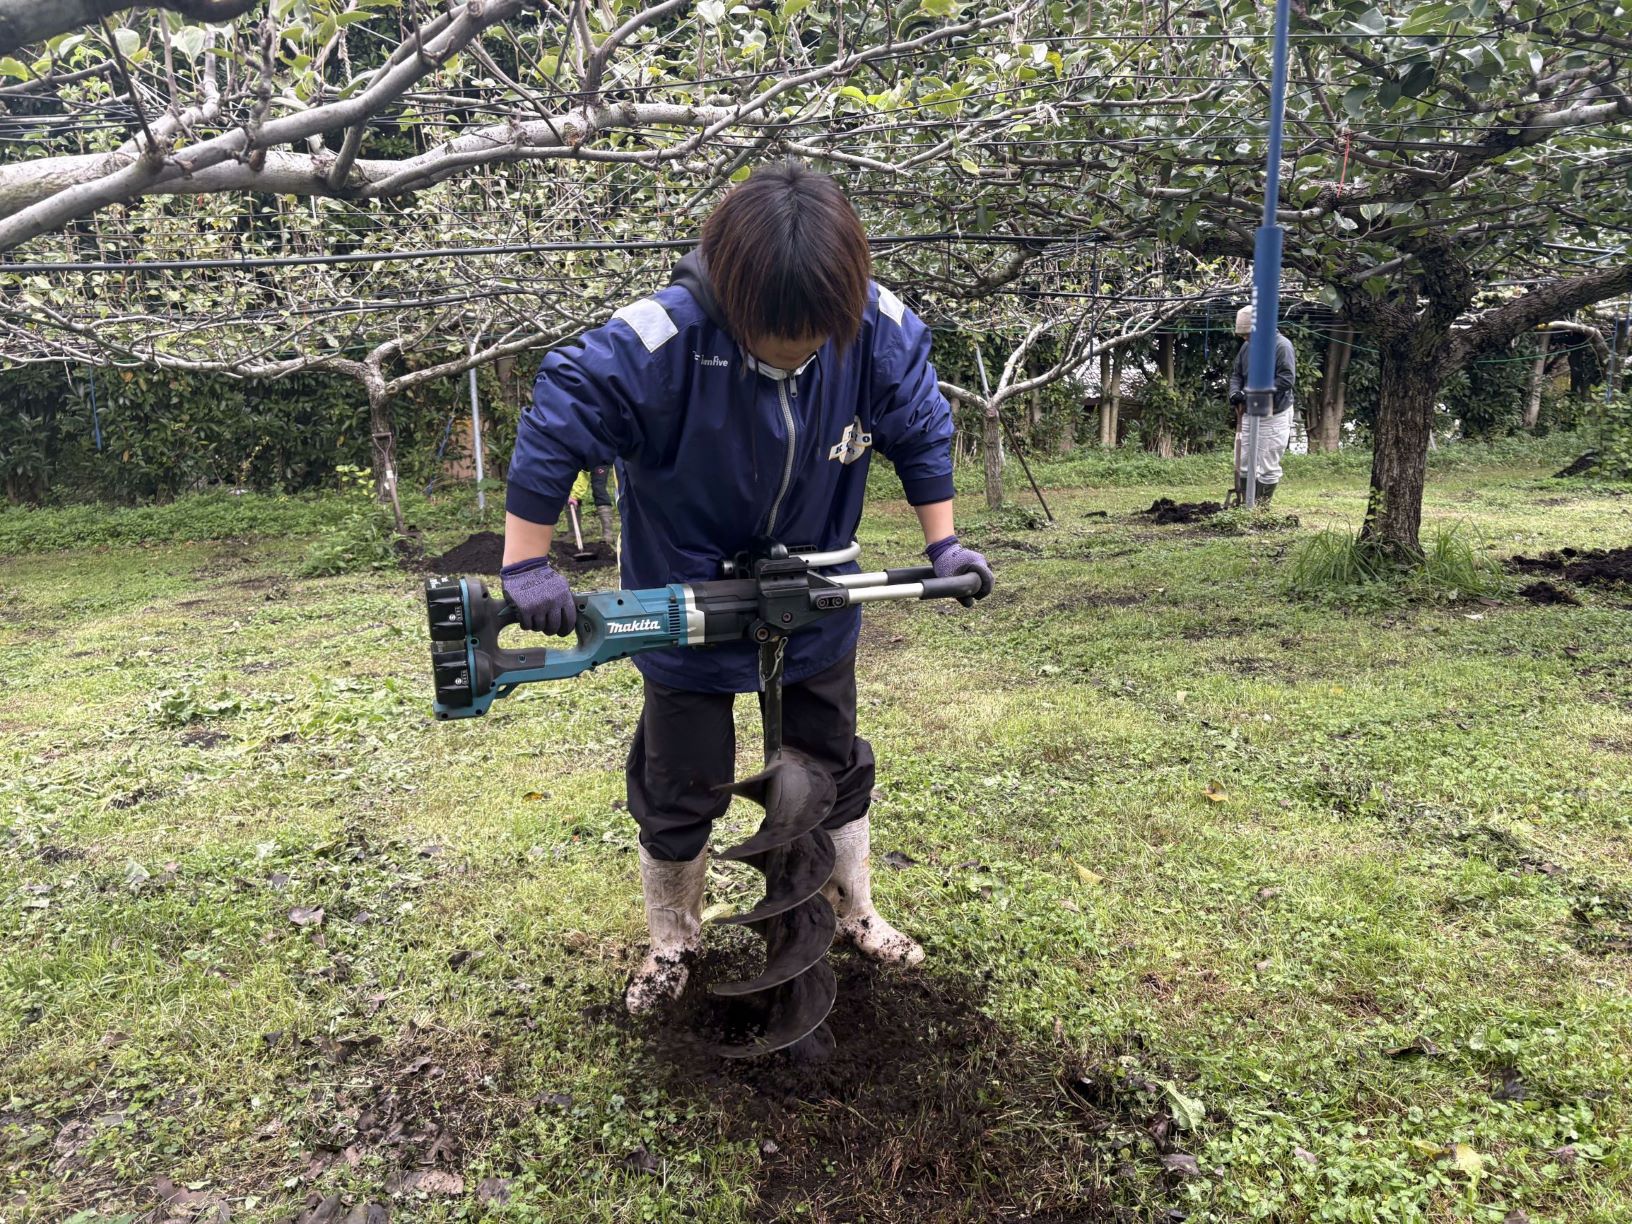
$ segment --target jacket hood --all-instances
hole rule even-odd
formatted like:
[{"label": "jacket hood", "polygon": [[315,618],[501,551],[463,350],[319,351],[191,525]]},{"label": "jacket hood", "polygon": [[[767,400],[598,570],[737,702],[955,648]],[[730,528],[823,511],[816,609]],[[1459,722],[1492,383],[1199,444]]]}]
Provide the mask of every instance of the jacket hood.
[{"label": "jacket hood", "polygon": [[730,330],[726,324],[713,288],[702,251],[698,248],[686,254],[675,267],[671,275],[670,284],[682,287],[689,293],[712,322],[728,334]]}]

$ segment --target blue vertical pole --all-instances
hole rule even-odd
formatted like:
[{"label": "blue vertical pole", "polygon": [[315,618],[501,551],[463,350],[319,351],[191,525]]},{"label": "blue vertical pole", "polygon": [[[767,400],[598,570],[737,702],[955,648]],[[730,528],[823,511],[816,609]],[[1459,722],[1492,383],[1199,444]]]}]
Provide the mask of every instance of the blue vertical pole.
[{"label": "blue vertical pole", "polygon": [[1244,482],[1244,503],[1249,508],[1255,505],[1257,462],[1261,424],[1273,411],[1278,302],[1284,231],[1277,223],[1279,183],[1288,64],[1290,0],[1276,0],[1271,99],[1263,220],[1256,233],[1254,260],[1254,325],[1249,343],[1246,400],[1246,478]]}]

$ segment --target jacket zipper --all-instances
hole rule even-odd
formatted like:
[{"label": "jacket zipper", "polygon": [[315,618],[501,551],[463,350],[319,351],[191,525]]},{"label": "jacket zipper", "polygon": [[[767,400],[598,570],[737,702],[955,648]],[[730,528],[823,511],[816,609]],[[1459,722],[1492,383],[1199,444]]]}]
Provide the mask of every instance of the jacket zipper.
[{"label": "jacket zipper", "polygon": [[787,447],[782,482],[770,512],[764,533],[768,536],[773,535],[780,508],[788,491],[794,466],[796,443],[796,426],[787,390],[787,379],[777,380],[779,401],[787,431]]}]

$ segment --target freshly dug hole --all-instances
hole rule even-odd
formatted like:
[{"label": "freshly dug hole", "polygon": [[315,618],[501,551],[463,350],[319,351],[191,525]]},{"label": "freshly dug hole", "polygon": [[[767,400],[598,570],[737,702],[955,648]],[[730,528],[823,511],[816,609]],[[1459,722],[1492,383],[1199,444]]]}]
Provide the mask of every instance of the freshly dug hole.
[{"label": "freshly dug hole", "polygon": [[1087,1222],[1109,1218],[1106,1194],[1098,1181],[1084,1105],[1062,1087],[1069,1075],[1066,1057],[1011,1037],[979,1009],[985,992],[978,982],[945,974],[884,968],[837,949],[830,955],[840,988],[829,1022],[835,1045],[825,1060],[804,1063],[785,1053],[734,1063],[707,1053],[708,1042],[742,1035],[753,1016],[738,1003],[709,994],[709,983],[749,978],[759,970],[759,949],[747,946],[703,953],[684,998],[652,1021],[636,1078],[675,1097],[705,1101],[720,1120],[716,1142],[751,1143],[763,1154],[753,1218],[778,1221],[796,1213],[815,1221],[950,1221],[1024,1218]]}]

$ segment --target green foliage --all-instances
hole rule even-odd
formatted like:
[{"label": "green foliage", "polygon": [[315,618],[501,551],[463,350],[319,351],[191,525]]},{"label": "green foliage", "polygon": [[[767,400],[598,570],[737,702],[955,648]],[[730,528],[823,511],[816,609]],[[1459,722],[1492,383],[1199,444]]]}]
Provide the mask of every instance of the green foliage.
[{"label": "green foliage", "polygon": [[[70,380],[61,366],[28,366],[0,371],[0,472],[8,502],[27,503],[96,499],[128,503],[168,499],[217,484],[270,492],[318,488],[338,463],[369,463],[367,402],[355,380],[327,375],[296,375],[273,382],[246,381],[183,372],[77,369]],[[463,382],[444,379],[393,405],[404,482],[428,476],[450,412],[462,407]],[[100,451],[94,442],[97,422],[103,438]],[[93,379],[97,421],[92,413]]]},{"label": "green foliage", "polygon": [[1599,459],[1594,474],[1611,479],[1632,479],[1632,392],[1624,392],[1607,402],[1597,400],[1594,415],[1594,431]]},{"label": "green foliage", "polygon": [[324,527],[310,549],[300,572],[305,576],[326,576],[388,568],[396,560],[393,546],[394,526],[390,511],[375,497],[371,475],[366,468],[342,464],[336,470],[341,502],[348,508],[340,522]]},{"label": "green foliage", "polygon": [[211,689],[194,681],[180,686],[159,691],[147,705],[151,719],[157,726],[175,728],[210,719],[225,717],[238,713],[242,708],[241,700],[231,692]]},{"label": "green foliage", "polygon": [[1500,594],[1510,583],[1501,566],[1468,540],[1465,528],[1451,526],[1438,528],[1428,542],[1420,561],[1406,561],[1354,533],[1329,528],[1305,542],[1294,554],[1286,583],[1290,593],[1303,598],[1346,605],[1381,606],[1409,603],[1452,603],[1465,599]]}]

